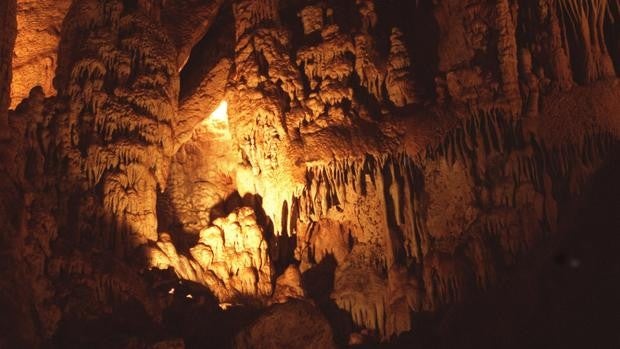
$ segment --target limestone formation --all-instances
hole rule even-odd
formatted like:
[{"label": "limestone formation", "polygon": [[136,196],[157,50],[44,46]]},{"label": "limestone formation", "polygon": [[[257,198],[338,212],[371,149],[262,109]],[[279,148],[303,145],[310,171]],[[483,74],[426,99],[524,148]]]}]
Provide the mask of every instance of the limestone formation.
[{"label": "limestone formation", "polygon": [[173,268],[175,273],[181,278],[203,284],[213,292],[221,303],[236,303],[243,297],[266,297],[272,294],[272,266],[268,255],[267,246],[263,232],[257,224],[253,210],[246,207],[235,211],[225,218],[219,218],[214,221],[214,225],[202,230],[197,244],[189,250],[189,255],[183,255],[178,252],[169,233],[161,233],[155,246],[148,250],[149,265],[153,268],[164,269]]},{"label": "limestone formation", "polygon": [[[12,81],[12,63],[14,46],[16,35],[16,0],[6,1],[0,6],[0,17],[2,24],[2,33],[0,36],[0,79],[4,82]],[[4,130],[0,132],[0,138],[7,138],[6,130],[8,127],[8,110],[10,103],[11,95],[10,90],[12,84],[4,83],[0,87],[0,129]]]},{"label": "limestone formation", "polygon": [[[157,222],[155,209],[157,185],[164,190],[174,142],[172,129],[175,125],[179,84],[173,47],[167,36],[141,13],[126,13],[121,2],[111,1],[100,4],[89,0],[75,3],[68,16],[77,20],[67,22],[68,39],[89,27],[94,33],[79,42],[63,42],[61,48],[68,51],[61,61],[59,84],[62,94],[69,98],[69,110],[65,127],[71,130],[71,140],[65,140],[67,156],[74,162],[71,166],[84,167],[86,180],[91,187],[103,183],[103,213],[107,220],[115,225],[116,237],[108,240],[119,249],[140,245],[157,239]],[[83,58],[76,58],[68,53],[78,48],[74,45],[81,45],[79,49]],[[115,82],[114,89],[105,83],[108,79]]]},{"label": "limestone formation", "polygon": [[567,36],[569,30],[573,30],[577,37],[577,42],[579,42],[584,56],[583,61],[583,67],[585,74],[584,78],[586,82],[591,82],[602,78],[615,76],[615,71],[608,51],[603,29],[605,18],[610,12],[608,8],[610,5],[607,0],[599,0],[588,2],[571,1],[559,0],[558,4],[564,17],[564,35]]},{"label": "limestone formation", "polygon": [[292,265],[287,267],[283,273],[276,281],[274,292],[272,297],[275,303],[285,303],[292,299],[305,299],[305,292],[302,285],[302,277],[298,268]]},{"label": "limestone formation", "polygon": [[403,38],[403,33],[397,28],[393,28],[390,38],[390,54],[388,59],[388,63],[386,81],[386,86],[390,100],[398,107],[403,107],[417,101],[413,85],[413,81],[409,73],[411,62]]},{"label": "limestone formation", "polygon": [[[329,348],[342,346],[447,347],[491,316],[477,305],[520,299],[519,310],[540,309],[535,292],[511,292],[510,287],[536,277],[568,260],[565,278],[594,276],[600,267],[578,253],[587,254],[597,234],[618,229],[597,215],[591,228],[579,225],[590,205],[614,206],[592,199],[592,189],[604,184],[612,192],[620,139],[617,29],[620,5],[604,0],[279,1],[275,0],[91,0],[35,1],[19,0],[0,3],[0,305],[7,320],[0,325],[0,347],[262,347]],[[577,235],[584,240],[573,256],[560,250]],[[452,323],[459,323],[459,331],[445,333]],[[522,328],[500,320],[501,328]]]},{"label": "limestone formation", "polygon": [[68,0],[52,0],[48,1],[28,0],[18,0],[17,5],[17,37],[12,63],[14,74],[11,85],[11,107],[15,108],[23,99],[27,97],[30,89],[38,85],[42,87],[45,94],[49,96],[57,93],[53,84],[54,73],[58,62],[57,49],[60,39],[63,21],[72,2]]},{"label": "limestone formation", "polygon": [[288,303],[275,305],[268,309],[266,313],[236,336],[233,344],[233,348],[272,348],[281,347],[312,348],[316,347],[325,348],[336,348],[331,329],[327,321],[318,310],[311,305],[302,301],[296,301]]},{"label": "limestone formation", "polygon": [[324,25],[324,12],[322,6],[307,6],[302,9],[299,14],[303,25],[304,30],[304,34],[310,34],[317,31],[322,29]]}]

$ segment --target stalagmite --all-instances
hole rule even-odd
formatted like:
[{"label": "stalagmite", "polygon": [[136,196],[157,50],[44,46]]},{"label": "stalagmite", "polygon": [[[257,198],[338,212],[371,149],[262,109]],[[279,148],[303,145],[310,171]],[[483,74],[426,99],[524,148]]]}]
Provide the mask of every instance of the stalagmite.
[{"label": "stalagmite", "polygon": [[276,281],[274,292],[272,298],[275,303],[284,303],[292,299],[301,299],[305,298],[305,292],[302,286],[301,274],[298,268],[292,265],[288,267],[284,272]]},{"label": "stalagmite", "polygon": [[[182,255],[178,253],[169,233],[160,234],[156,247],[149,249],[149,264],[151,268],[164,269],[173,268],[176,274],[181,278],[203,284],[211,289],[221,303],[235,302],[236,298],[243,296],[252,296],[263,302],[272,292],[272,269],[263,232],[256,222],[256,217],[252,209],[245,207],[237,210],[225,218],[220,218],[214,221],[214,225],[201,231],[198,243],[190,249],[190,256]],[[281,297],[298,295],[289,291]],[[290,276],[287,280],[292,280]]]}]

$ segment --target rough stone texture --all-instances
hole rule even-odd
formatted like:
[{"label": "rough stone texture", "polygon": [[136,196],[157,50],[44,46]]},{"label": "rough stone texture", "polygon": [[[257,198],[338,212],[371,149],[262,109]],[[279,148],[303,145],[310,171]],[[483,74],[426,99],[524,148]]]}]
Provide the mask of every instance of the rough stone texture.
[{"label": "rough stone texture", "polygon": [[[66,35],[61,45],[58,83],[61,94],[69,98],[69,111],[61,122],[65,128],[79,131],[63,139],[65,155],[76,172],[83,168],[83,173],[77,173],[73,180],[85,180],[89,187],[103,186],[102,211],[89,212],[95,217],[100,216],[113,226],[117,235],[102,237],[119,252],[157,239],[156,190],[165,188],[170,159],[174,148],[173,128],[176,122],[179,88],[179,78],[173,44],[164,31],[140,11],[126,9],[121,1],[85,1],[74,2],[64,28]],[[87,29],[93,34],[85,37],[80,34]]]},{"label": "rough stone texture", "polygon": [[[427,343],[446,315],[496,289],[540,247],[558,243],[577,212],[574,207],[600,170],[616,159],[620,137],[617,28],[618,6],[615,2],[535,1],[355,1],[310,3],[243,0],[233,1],[75,0],[60,32],[60,48],[36,56],[57,55],[56,96],[44,87],[27,86],[26,98],[6,119],[8,133],[0,148],[1,303],[15,321],[3,324],[2,343],[15,346],[90,347],[94,342],[116,347],[167,345],[200,346],[219,336],[221,346],[258,347],[262,345],[324,347],[385,342],[409,345]],[[10,39],[2,42],[3,74],[8,71],[11,32],[2,30]],[[429,22],[428,28],[411,22],[410,13]],[[34,14],[53,5],[29,3]],[[1,7],[8,26],[16,17]],[[37,62],[19,69],[38,70]],[[22,40],[46,38],[45,32]],[[61,2],[50,15],[63,9]]]},{"label": "rough stone texture", "polygon": [[11,108],[15,108],[22,100],[27,97],[30,89],[38,85],[42,87],[46,97],[57,93],[53,84],[54,73],[58,62],[57,50],[60,39],[62,23],[71,4],[71,0],[49,0],[44,1],[34,0],[18,0],[17,5],[17,28],[18,32],[13,59],[14,77],[11,84]]},{"label": "rough stone texture", "polygon": [[11,86],[10,82],[12,78],[12,63],[16,32],[16,0],[9,0],[4,2],[0,6],[0,29],[3,31],[0,35],[0,81],[2,81],[0,88],[0,131],[0,137],[3,138],[7,137],[6,131],[8,128],[8,109],[10,105],[11,92]]},{"label": "rough stone texture", "polygon": [[291,301],[286,303],[275,305],[270,308],[250,326],[239,333],[234,340],[233,348],[336,348],[330,326],[318,309],[311,304],[303,301]]},{"label": "rough stone texture", "polygon": [[274,292],[272,298],[275,303],[284,303],[291,299],[305,299],[305,292],[302,285],[302,277],[300,271],[296,266],[290,265],[285,270],[276,280]]},{"label": "rough stone texture", "polygon": [[[167,30],[176,47],[177,53],[177,62],[179,69],[183,67],[188,60],[191,50],[197,43],[207,32],[213,23],[218,12],[225,0],[169,0],[160,3],[163,8],[159,12],[159,18]],[[179,22],[179,18],[184,19]]]},{"label": "rough stone texture", "polygon": [[155,247],[148,250],[149,265],[153,268],[162,269],[173,268],[180,278],[197,282],[208,286],[221,303],[235,303],[246,297],[266,297],[272,294],[272,264],[267,253],[267,244],[263,232],[256,222],[256,216],[251,208],[245,207],[233,212],[225,218],[219,218],[213,221],[213,225],[201,231],[198,243],[189,250],[191,257],[179,255],[169,234],[164,233],[160,235]]}]

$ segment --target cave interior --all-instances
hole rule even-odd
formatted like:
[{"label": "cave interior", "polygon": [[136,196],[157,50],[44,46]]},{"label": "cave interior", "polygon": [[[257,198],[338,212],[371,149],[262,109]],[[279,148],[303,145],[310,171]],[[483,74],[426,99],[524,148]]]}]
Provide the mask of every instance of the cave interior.
[{"label": "cave interior", "polygon": [[620,0],[1,0],[0,11],[0,348],[620,348],[620,283]]}]

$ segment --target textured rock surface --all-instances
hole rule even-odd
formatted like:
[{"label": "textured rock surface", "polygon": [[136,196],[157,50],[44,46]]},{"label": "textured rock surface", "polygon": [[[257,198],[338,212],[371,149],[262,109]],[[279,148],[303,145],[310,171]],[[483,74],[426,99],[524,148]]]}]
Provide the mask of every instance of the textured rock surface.
[{"label": "textured rock surface", "polygon": [[275,305],[270,308],[250,326],[239,333],[234,341],[233,348],[336,348],[331,329],[327,321],[318,310],[309,303],[301,301],[292,301],[282,304]]},{"label": "textured rock surface", "polygon": [[5,131],[0,132],[0,136],[7,137],[6,130],[8,127],[8,109],[10,105],[10,92],[12,77],[12,60],[16,34],[16,0],[4,1],[0,6],[0,18],[2,34],[0,34],[0,81],[2,81],[0,88],[0,128]]},{"label": "textured rock surface", "polygon": [[18,33],[13,58],[14,77],[11,84],[11,107],[13,108],[28,96],[30,89],[38,85],[42,87],[44,92],[47,96],[55,94],[56,90],[53,84],[54,73],[58,62],[57,49],[60,39],[62,23],[71,4],[72,0],[51,0],[47,1],[31,0],[18,0],[17,5],[17,29]]},{"label": "textured rock surface", "polygon": [[8,108],[9,90],[26,98],[5,117],[1,114],[0,217],[0,303],[14,321],[3,321],[0,344],[15,347],[90,347],[96,344],[111,347],[201,347],[207,342],[219,347],[326,347],[386,342],[409,347],[427,347],[445,341],[432,336],[456,321],[449,317],[501,287],[543,247],[556,245],[571,228],[571,220],[599,172],[617,159],[620,135],[620,104],[618,22],[620,7],[616,1],[520,1],[514,0],[328,1],[76,0],[53,2],[9,1],[0,5],[0,88],[0,114]]},{"label": "textured rock surface", "polygon": [[244,297],[266,297],[272,294],[272,265],[267,252],[267,246],[262,229],[258,226],[255,215],[251,208],[245,207],[235,211],[226,217],[214,220],[213,225],[201,231],[198,243],[189,250],[191,257],[179,255],[169,234],[161,233],[155,247],[148,251],[149,263],[152,268],[164,269],[173,268],[180,278],[204,284],[214,293],[221,303],[233,303]]}]

